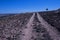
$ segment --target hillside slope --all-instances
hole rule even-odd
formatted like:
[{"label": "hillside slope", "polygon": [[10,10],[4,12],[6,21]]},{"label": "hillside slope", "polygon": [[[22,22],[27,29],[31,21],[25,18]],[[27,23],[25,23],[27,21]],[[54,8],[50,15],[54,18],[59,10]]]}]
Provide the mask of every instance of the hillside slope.
[{"label": "hillside slope", "polygon": [[5,16],[1,16],[0,19],[0,40],[60,40],[60,33],[59,35],[60,31],[59,28],[60,30],[60,24],[59,26],[60,20],[59,16],[60,18],[60,12],[52,11],[47,11],[45,12],[35,12],[31,13],[19,14],[11,15]]},{"label": "hillside slope", "polygon": [[[60,32],[60,10],[57,10],[56,11],[52,11],[46,12],[39,12],[39,13],[44,19],[45,20],[52,26],[58,28],[56,29]],[[59,12],[57,12],[57,11],[59,11]]]}]

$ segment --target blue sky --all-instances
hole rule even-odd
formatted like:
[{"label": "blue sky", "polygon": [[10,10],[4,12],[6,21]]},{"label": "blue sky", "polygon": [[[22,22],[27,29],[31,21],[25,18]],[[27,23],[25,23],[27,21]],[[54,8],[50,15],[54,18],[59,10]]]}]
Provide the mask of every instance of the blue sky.
[{"label": "blue sky", "polygon": [[44,11],[47,7],[49,10],[52,10],[60,8],[60,0],[0,0],[0,13],[15,13],[28,12],[40,11]]}]

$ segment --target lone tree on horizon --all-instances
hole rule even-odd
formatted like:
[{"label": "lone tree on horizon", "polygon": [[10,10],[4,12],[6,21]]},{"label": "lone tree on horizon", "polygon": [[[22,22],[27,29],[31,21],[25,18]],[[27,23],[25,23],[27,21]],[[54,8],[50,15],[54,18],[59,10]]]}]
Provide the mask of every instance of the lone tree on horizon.
[{"label": "lone tree on horizon", "polygon": [[48,8],[46,8],[46,11],[48,11]]}]

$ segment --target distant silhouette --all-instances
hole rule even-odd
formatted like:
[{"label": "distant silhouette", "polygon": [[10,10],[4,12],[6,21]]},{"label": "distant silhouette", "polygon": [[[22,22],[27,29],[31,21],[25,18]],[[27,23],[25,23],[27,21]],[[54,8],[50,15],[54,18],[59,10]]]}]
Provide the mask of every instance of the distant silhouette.
[{"label": "distant silhouette", "polygon": [[46,11],[48,11],[48,8],[46,8]]}]

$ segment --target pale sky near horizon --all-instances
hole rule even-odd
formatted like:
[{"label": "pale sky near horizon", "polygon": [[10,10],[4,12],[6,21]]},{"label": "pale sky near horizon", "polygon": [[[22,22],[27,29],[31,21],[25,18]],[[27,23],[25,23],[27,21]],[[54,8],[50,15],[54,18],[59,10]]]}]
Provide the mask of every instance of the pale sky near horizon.
[{"label": "pale sky near horizon", "polygon": [[54,10],[60,8],[60,0],[0,0],[0,14],[3,13],[1,14],[8,13],[15,13],[28,12],[32,12],[39,11],[43,11],[47,8],[50,10]]}]

